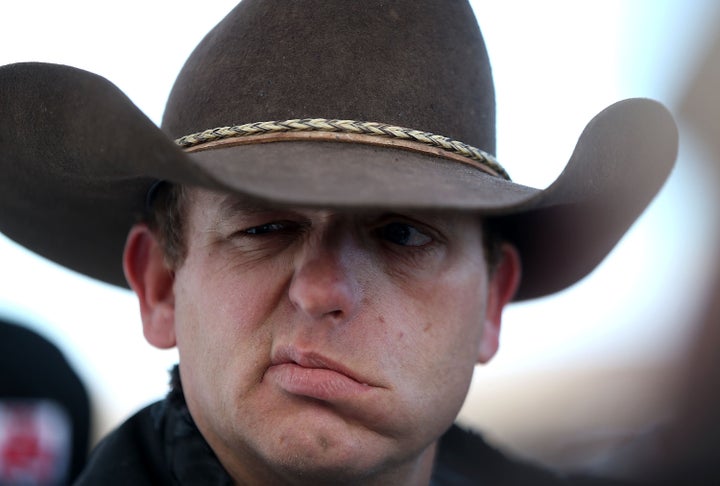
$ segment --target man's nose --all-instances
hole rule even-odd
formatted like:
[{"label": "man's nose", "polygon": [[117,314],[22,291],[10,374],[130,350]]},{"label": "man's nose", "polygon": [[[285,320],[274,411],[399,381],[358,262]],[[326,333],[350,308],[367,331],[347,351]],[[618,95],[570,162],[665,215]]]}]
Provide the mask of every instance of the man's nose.
[{"label": "man's nose", "polygon": [[289,299],[296,308],[314,320],[328,319],[337,323],[348,321],[353,317],[361,300],[362,286],[358,278],[362,264],[358,261],[360,251],[350,237],[339,240],[325,239],[308,244],[302,253],[296,258],[294,274],[290,284]]}]

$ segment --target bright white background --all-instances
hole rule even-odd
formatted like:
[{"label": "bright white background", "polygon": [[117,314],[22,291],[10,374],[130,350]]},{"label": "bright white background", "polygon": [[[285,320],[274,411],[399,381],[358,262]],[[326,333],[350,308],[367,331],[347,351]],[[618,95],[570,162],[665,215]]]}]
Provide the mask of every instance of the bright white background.
[{"label": "bright white background", "polygon": [[[565,409],[558,412],[586,417],[591,413],[570,389],[555,389],[567,370],[612,370],[593,388],[611,396],[628,391],[615,385],[623,371],[644,370],[641,379],[667,376],[678,364],[692,333],[692,323],[706,278],[703,272],[715,248],[706,208],[715,203],[707,192],[708,175],[696,160],[703,158],[702,148],[683,132],[679,166],[658,198],[611,255],[587,280],[553,297],[513,306],[506,312],[501,352],[492,364],[479,368],[463,419],[487,429],[500,440],[521,448],[530,440],[518,427],[549,420],[528,401],[542,402],[550,389]],[[674,111],[704,47],[718,9],[711,0],[672,0],[504,1],[478,0],[473,3],[486,40],[494,70],[498,102],[498,157],[517,182],[541,188],[551,183],[565,165],[585,124],[606,106],[622,98],[640,96],[660,99]],[[121,2],[31,0],[4,5],[0,21],[0,64],[31,60],[69,64],[101,74],[117,84],[154,122],[159,123],[167,94],[180,67],[200,38],[234,6],[235,0],[205,2],[128,0]],[[98,283],[40,259],[0,235],[0,314],[33,327],[59,344],[91,389],[101,434],[135,410],[166,392],[167,370],[176,360],[176,352],[155,350],[144,342],[134,297],[128,292]],[[639,394],[632,407],[645,406],[672,383],[660,380],[649,396]],[[654,411],[641,427],[663,417],[663,408]]]}]

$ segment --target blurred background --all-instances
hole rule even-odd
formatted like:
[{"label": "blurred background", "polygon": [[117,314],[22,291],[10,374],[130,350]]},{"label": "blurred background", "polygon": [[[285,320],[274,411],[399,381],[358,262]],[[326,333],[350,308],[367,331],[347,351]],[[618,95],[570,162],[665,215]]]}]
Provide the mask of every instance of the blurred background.
[{"label": "blurred background", "polygon": [[[699,112],[717,113],[717,96],[689,107],[688,96],[697,92],[697,79],[712,51],[720,19],[720,4],[711,0],[594,0],[506,1],[478,0],[472,2],[487,45],[495,76],[498,117],[498,158],[516,182],[536,187],[547,187],[562,171],[585,124],[607,105],[627,97],[650,97],[661,101],[677,116],[681,137],[678,165],[658,197],[612,253],[591,276],[556,296],[510,306],[505,315],[500,353],[491,364],[478,368],[460,421],[484,431],[491,440],[523,456],[565,469],[592,469],[617,475],[630,474],[647,449],[637,445],[673,420],[681,410],[693,356],[702,337],[705,307],[711,302],[720,226],[715,210],[718,204],[717,141]],[[57,344],[89,389],[93,408],[93,441],[100,437],[137,409],[163,396],[176,352],[155,350],[144,341],[135,298],[127,291],[89,280],[32,254],[0,235],[0,316],[20,322]],[[197,3],[184,0],[104,2],[69,0],[28,1],[4,6],[0,21],[0,65],[20,61],[45,61],[77,66],[112,80],[157,124],[174,78],[194,46],[237,2],[230,0]]]}]

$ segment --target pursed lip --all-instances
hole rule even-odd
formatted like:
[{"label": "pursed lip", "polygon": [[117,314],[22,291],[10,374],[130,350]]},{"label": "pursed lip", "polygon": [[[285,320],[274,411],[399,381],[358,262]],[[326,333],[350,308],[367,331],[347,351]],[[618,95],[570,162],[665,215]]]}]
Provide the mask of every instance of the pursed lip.
[{"label": "pursed lip", "polygon": [[351,398],[367,392],[375,387],[354,370],[315,351],[305,351],[293,346],[282,346],[273,351],[271,358],[271,363],[266,372],[264,377],[288,393],[328,401]]}]

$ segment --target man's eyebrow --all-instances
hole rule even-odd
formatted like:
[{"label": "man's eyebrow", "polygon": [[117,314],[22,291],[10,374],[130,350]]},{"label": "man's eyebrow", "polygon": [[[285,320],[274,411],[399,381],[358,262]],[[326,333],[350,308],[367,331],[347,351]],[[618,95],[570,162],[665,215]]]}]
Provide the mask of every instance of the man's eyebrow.
[{"label": "man's eyebrow", "polygon": [[227,219],[240,213],[247,214],[255,214],[273,212],[283,210],[281,206],[238,195],[229,194],[222,198],[217,211],[217,219],[220,221]]}]

